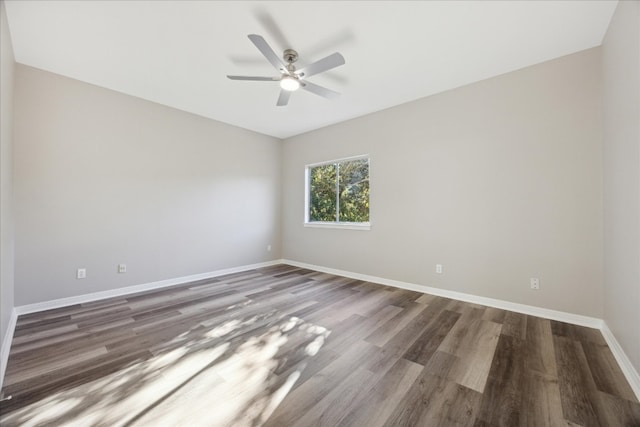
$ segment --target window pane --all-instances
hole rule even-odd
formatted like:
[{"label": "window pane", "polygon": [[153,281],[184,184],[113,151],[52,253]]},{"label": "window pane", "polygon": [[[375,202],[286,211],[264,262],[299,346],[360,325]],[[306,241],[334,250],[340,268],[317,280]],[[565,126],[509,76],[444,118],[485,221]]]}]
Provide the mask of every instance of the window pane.
[{"label": "window pane", "polygon": [[362,159],[353,161],[343,162],[339,163],[339,189],[340,193],[339,208],[339,222],[369,222],[369,164],[367,159]]},{"label": "window pane", "polygon": [[336,166],[332,164],[317,166],[310,169],[309,221],[327,221],[332,222],[336,221],[337,198],[336,195]]}]

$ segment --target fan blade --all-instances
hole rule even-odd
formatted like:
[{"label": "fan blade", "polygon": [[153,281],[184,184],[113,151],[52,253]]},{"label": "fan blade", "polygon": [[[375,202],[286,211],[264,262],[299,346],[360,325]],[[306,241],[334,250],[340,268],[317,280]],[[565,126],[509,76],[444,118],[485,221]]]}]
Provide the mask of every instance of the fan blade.
[{"label": "fan blade", "polygon": [[305,82],[301,82],[301,88],[317,95],[330,99],[334,99],[340,96],[340,93],[331,90],[321,86],[312,83],[307,81],[303,81]]},{"label": "fan blade", "polygon": [[250,34],[248,37],[263,55],[277,70],[286,72],[286,67],[282,60],[277,56],[273,50],[261,36],[254,34]]},{"label": "fan blade", "polygon": [[281,78],[277,77],[270,77],[248,76],[243,76],[227,75],[228,78],[232,80],[239,80],[260,81],[277,81]]},{"label": "fan blade", "polygon": [[345,64],[345,60],[341,53],[335,53],[317,61],[299,70],[295,71],[295,74],[302,77],[307,78],[314,75],[331,69],[339,66]]},{"label": "fan blade", "polygon": [[276,106],[285,106],[287,105],[292,92],[290,91],[285,90],[281,90]]}]

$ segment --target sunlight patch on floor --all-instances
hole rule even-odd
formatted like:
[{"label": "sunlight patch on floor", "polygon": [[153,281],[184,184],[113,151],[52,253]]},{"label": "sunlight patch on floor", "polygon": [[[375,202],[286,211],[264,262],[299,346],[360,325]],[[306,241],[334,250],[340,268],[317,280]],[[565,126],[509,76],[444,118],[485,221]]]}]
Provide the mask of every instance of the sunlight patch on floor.
[{"label": "sunlight patch on floor", "polygon": [[[322,327],[309,324],[296,317],[284,317],[271,313],[265,316],[251,316],[244,319],[230,319],[223,323],[203,328],[202,323],[161,346],[161,351],[155,356],[130,365],[94,381],[57,393],[10,414],[0,421],[9,425],[50,425],[67,426],[105,425],[116,426],[131,425],[140,426],[177,425],[254,426],[264,423],[288,394],[300,376],[309,358],[318,353],[330,331]],[[293,363],[288,358],[295,351],[300,351],[300,361]],[[278,376],[274,373],[288,363],[292,365]]]}]

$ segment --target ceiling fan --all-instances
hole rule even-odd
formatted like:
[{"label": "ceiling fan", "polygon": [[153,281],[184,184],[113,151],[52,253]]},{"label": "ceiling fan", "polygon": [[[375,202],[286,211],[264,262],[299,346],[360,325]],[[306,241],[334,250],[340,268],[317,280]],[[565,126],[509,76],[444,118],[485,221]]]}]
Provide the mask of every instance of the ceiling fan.
[{"label": "ceiling fan", "polygon": [[281,91],[276,106],[287,106],[291,93],[301,88],[320,96],[331,99],[340,95],[339,93],[310,82],[306,80],[307,78],[339,66],[345,64],[344,56],[337,52],[304,67],[304,68],[297,70],[294,64],[298,58],[298,53],[292,49],[288,49],[284,50],[283,57],[284,61],[279,58],[268,44],[263,37],[251,33],[248,37],[269,62],[282,74],[280,76],[272,77],[246,76],[239,76],[227,75],[228,79],[237,80],[262,81],[276,81],[280,82]]}]

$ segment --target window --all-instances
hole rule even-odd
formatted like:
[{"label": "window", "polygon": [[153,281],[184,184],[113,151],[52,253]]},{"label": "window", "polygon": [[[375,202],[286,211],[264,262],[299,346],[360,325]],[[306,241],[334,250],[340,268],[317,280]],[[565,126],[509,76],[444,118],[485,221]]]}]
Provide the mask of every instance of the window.
[{"label": "window", "polygon": [[305,226],[313,226],[346,228],[369,229],[369,193],[370,189],[369,174],[369,160],[368,156],[355,157],[310,165],[306,166],[306,201]]}]

